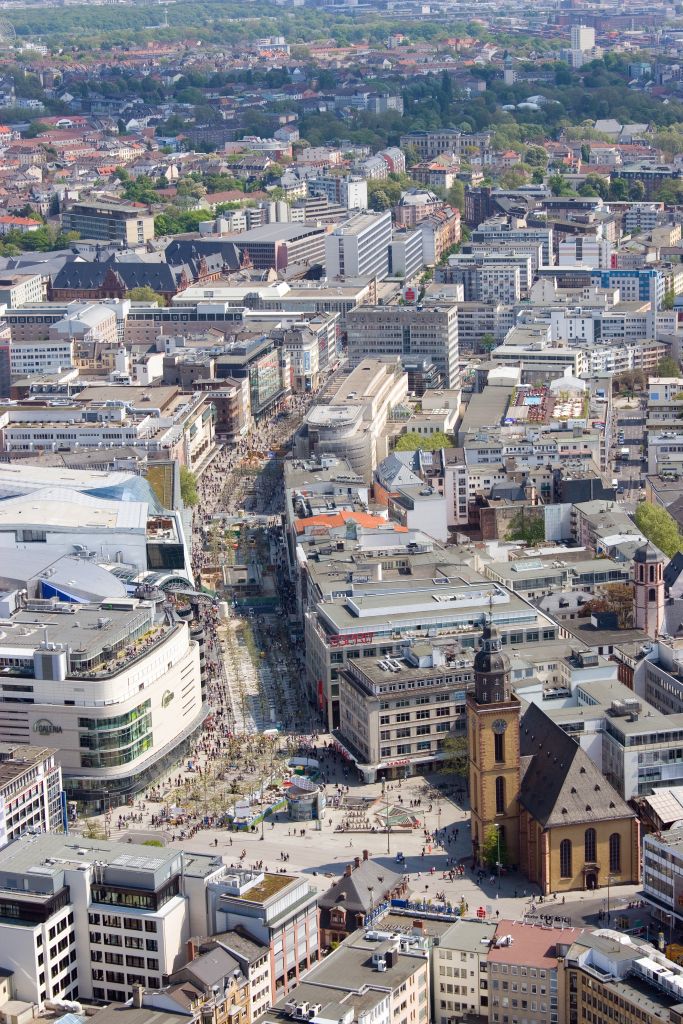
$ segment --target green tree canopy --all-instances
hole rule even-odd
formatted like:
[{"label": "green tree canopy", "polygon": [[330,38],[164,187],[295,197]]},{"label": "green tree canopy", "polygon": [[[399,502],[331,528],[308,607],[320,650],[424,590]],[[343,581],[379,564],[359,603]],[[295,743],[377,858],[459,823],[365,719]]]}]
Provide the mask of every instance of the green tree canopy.
[{"label": "green tree canopy", "polygon": [[465,198],[464,185],[462,181],[455,179],[446,193],[446,201],[452,206],[459,209],[462,214],[465,208]]},{"label": "green tree canopy", "polygon": [[677,523],[666,509],[646,501],[639,503],[636,509],[634,520],[637,527],[646,538],[670,558],[679,551],[683,549],[683,540]]},{"label": "green tree canopy", "polygon": [[662,377],[668,377],[677,378],[681,376],[680,364],[670,356],[666,356],[659,361],[656,370],[656,375]]},{"label": "green tree canopy", "polygon": [[575,194],[574,191],[561,173],[554,173],[549,180],[549,184],[551,191],[554,196],[570,196]]},{"label": "green tree canopy", "polygon": [[531,511],[523,508],[511,519],[507,534],[507,540],[520,540],[531,546],[545,540],[545,524],[543,512]]},{"label": "green tree canopy", "polygon": [[413,432],[406,433],[400,436],[395,446],[395,450],[400,451],[412,451],[421,449],[427,451],[432,451],[453,446],[453,438],[448,436],[444,433],[440,431],[430,435],[423,435]]},{"label": "green tree canopy", "polygon": [[484,837],[481,850],[481,857],[485,864],[492,869],[497,869],[498,862],[502,868],[508,863],[508,853],[505,842],[504,834],[501,834],[499,829],[494,826],[490,826]]},{"label": "green tree canopy", "polygon": [[447,771],[451,771],[459,775],[467,776],[469,763],[468,750],[468,743],[466,734],[459,735],[449,734],[442,741],[441,748],[445,756],[445,767]]},{"label": "green tree canopy", "polygon": [[133,301],[142,301],[154,303],[158,306],[165,306],[166,302],[163,296],[156,292],[149,286],[139,286],[132,289],[127,293],[127,297]]},{"label": "green tree canopy", "polygon": [[195,475],[186,467],[180,467],[180,482],[181,496],[183,503],[186,507],[193,507],[197,505],[199,501]]}]

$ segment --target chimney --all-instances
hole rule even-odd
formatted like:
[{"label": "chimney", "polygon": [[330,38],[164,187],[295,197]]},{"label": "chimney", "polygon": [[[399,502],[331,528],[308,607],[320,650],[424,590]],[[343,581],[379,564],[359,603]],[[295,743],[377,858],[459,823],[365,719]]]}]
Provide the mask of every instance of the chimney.
[{"label": "chimney", "polygon": [[196,957],[198,953],[198,948],[196,939],[191,937],[187,941],[186,945],[187,963],[192,962]]},{"label": "chimney", "polygon": [[140,1009],[143,1007],[143,999],[144,987],[140,984],[134,984],[132,987],[132,998],[133,1008]]},{"label": "chimney", "polygon": [[367,850],[363,850],[362,852],[363,856],[363,860],[366,861],[369,859],[369,851]]},{"label": "chimney", "polygon": [[352,873],[353,867],[351,864],[347,864],[347,865],[344,872],[344,876],[346,877],[350,877]]},{"label": "chimney", "polygon": [[425,921],[421,919],[419,920],[413,920],[412,924],[413,930],[420,931],[424,931],[425,925]]},{"label": "chimney", "polygon": [[354,859],[354,865],[355,869],[360,867],[361,859],[360,857],[356,856]]}]

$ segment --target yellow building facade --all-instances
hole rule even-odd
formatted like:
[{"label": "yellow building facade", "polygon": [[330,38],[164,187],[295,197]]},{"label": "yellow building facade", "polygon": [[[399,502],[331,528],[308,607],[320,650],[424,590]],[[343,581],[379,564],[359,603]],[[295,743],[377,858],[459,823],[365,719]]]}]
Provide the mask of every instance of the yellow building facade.
[{"label": "yellow building facade", "polygon": [[518,868],[546,894],[640,882],[639,827],[636,816],[578,744],[533,703],[524,712],[511,686],[509,662],[496,629],[489,621],[484,628],[482,643],[474,662],[474,691],[467,696],[468,744],[473,864],[499,862]]}]

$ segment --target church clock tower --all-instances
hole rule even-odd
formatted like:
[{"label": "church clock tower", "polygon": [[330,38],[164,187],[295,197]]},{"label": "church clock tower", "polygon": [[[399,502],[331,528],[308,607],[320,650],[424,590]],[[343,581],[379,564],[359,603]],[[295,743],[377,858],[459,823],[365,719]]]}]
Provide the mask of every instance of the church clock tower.
[{"label": "church clock tower", "polygon": [[507,850],[508,863],[519,864],[519,817],[518,796],[520,788],[520,702],[512,690],[510,682],[510,661],[503,651],[500,635],[489,617],[484,627],[480,648],[474,659],[474,691],[467,695],[467,715],[470,795],[471,807],[471,835],[474,861],[482,864],[483,845],[490,830],[496,827],[500,832],[501,848]]}]

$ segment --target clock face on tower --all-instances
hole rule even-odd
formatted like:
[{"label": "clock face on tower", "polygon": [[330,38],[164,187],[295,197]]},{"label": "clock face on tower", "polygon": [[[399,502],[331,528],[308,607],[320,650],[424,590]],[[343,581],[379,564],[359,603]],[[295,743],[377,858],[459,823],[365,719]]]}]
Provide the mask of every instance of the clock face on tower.
[{"label": "clock face on tower", "polygon": [[495,734],[500,734],[504,733],[507,728],[508,723],[502,719],[496,719],[492,724],[492,728]]}]

